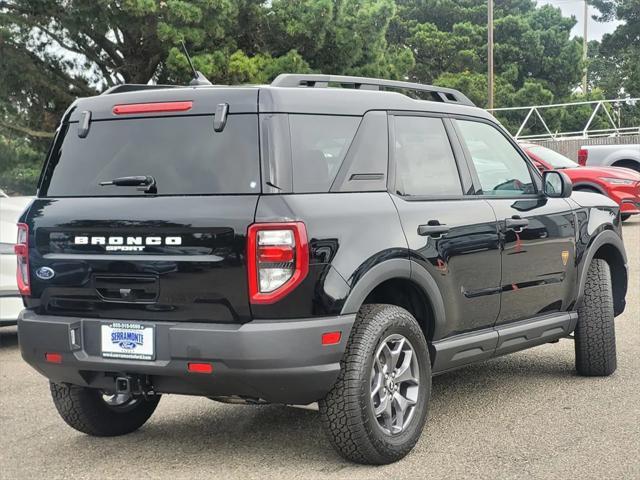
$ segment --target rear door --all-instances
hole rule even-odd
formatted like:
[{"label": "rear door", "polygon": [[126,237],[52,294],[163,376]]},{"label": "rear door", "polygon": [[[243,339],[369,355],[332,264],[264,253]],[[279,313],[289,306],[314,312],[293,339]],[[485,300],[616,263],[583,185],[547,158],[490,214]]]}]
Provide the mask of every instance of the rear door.
[{"label": "rear door", "polygon": [[498,323],[507,323],[567,309],[571,300],[576,278],[575,263],[575,241],[574,218],[570,205],[563,199],[546,197],[539,192],[538,177],[533,175],[533,168],[509,138],[493,124],[484,121],[468,119],[455,119],[454,123],[470,163],[477,187],[476,195],[486,200],[494,210],[499,223],[502,248],[501,308]]},{"label": "rear door", "polygon": [[434,116],[421,116],[399,113],[390,117],[391,184],[392,198],[398,210],[415,268],[411,275],[430,275],[436,282],[444,299],[448,331],[440,332],[438,340],[456,333],[493,326],[498,314],[500,294],[500,254],[496,218],[492,209],[484,199],[463,195],[472,187],[470,174],[458,143],[450,142],[448,132],[452,133],[449,120]]},{"label": "rear door", "polygon": [[[43,313],[97,318],[205,322],[241,322],[250,320],[245,251],[247,226],[252,223],[260,189],[257,113],[230,114],[222,132],[213,131],[214,109],[204,112],[194,108],[196,115],[163,112],[117,116],[95,114],[86,137],[80,132],[82,120],[63,124],[45,169],[37,198],[25,218],[30,230],[31,296],[27,298],[28,306]],[[157,185],[157,193],[146,193],[137,186],[99,185],[125,176],[153,176]],[[113,95],[112,104],[129,103],[124,95]],[[255,106],[257,93],[253,90],[247,92]],[[214,93],[224,102],[223,89]]]}]

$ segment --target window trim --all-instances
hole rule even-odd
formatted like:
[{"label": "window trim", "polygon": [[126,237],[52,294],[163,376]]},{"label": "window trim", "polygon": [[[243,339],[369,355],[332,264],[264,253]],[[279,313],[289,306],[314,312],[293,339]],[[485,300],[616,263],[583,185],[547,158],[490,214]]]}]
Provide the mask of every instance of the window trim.
[{"label": "window trim", "polygon": [[[470,198],[465,192],[468,192],[470,188],[473,188],[472,177],[462,151],[460,147],[457,143],[457,139],[453,139],[453,131],[448,118],[450,115],[434,112],[404,111],[388,111],[388,133],[389,137],[388,144],[388,165],[387,186],[388,192],[396,197],[406,201],[429,201],[462,200]],[[461,189],[459,194],[427,195],[416,195],[406,196],[398,194],[396,188],[396,176],[397,165],[395,153],[395,146],[396,130],[395,117],[418,117],[437,118],[441,120],[451,149],[459,179]]]},{"label": "window trim", "polygon": [[[542,188],[542,178],[537,168],[533,165],[532,161],[511,136],[502,126],[488,119],[460,114],[452,114],[450,116],[452,127],[456,134],[457,139],[464,154],[465,160],[473,178],[474,188],[473,192],[466,195],[482,199],[533,199],[543,197]],[[454,120],[472,121],[489,125],[499,132],[514,148],[523,160],[529,170],[536,193],[520,195],[493,195],[481,193],[482,189],[478,174],[472,159],[471,154],[467,147],[462,134],[457,123]]]}]

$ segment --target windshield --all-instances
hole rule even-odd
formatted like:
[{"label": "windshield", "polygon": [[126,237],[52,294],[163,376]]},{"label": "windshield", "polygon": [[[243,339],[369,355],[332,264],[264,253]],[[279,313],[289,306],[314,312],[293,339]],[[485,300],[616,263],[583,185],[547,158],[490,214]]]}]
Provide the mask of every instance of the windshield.
[{"label": "windshield", "polygon": [[562,169],[563,168],[574,168],[579,166],[578,164],[568,158],[564,156],[559,153],[545,147],[539,146],[531,146],[526,148],[527,150],[542,160],[550,165],[554,168]]},{"label": "windshield", "polygon": [[229,115],[226,126],[222,132],[214,132],[212,115],[164,117],[93,121],[86,139],[78,137],[78,123],[73,123],[63,126],[50,157],[42,183],[40,195],[51,197],[78,196],[117,196],[146,195],[138,186],[101,186],[100,183],[128,176],[152,176],[157,183],[157,195],[236,194],[260,193],[257,114],[241,115]]}]

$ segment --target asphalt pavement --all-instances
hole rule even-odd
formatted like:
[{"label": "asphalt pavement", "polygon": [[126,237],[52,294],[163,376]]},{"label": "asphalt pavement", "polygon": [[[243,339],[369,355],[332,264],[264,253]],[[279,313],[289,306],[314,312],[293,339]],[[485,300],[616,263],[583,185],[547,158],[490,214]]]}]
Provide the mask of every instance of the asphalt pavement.
[{"label": "asphalt pavement", "polygon": [[512,478],[557,478],[640,479],[640,217],[625,223],[624,236],[630,262],[630,281],[626,312],[616,320],[618,371],[609,378],[581,378],[575,374],[573,341],[564,340],[466,368],[435,378],[429,417],[425,431],[413,452],[399,463],[382,467],[365,467],[347,463],[335,453],[323,435],[317,412],[282,406],[228,406],[202,398],[164,395],[154,416],[141,430],[127,436],[114,438],[92,438],[68,428],[59,417],[50,398],[47,380],[21,361],[15,327],[0,328],[0,479],[73,479],[77,478],[160,479],[279,479],[328,478],[345,479],[460,478],[489,479]]}]

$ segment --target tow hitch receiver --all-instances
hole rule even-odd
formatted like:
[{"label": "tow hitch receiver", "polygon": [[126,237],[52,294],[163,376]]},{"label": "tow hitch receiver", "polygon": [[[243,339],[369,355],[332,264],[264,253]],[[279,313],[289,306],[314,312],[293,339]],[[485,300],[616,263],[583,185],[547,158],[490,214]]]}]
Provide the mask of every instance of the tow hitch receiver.
[{"label": "tow hitch receiver", "polygon": [[117,377],[115,382],[116,384],[116,394],[131,394],[131,381],[130,377]]},{"label": "tow hitch receiver", "polygon": [[118,376],[115,380],[115,394],[137,395],[141,395],[145,397],[156,394],[155,393],[148,377]]}]

